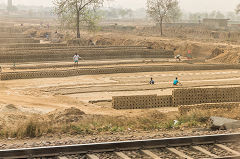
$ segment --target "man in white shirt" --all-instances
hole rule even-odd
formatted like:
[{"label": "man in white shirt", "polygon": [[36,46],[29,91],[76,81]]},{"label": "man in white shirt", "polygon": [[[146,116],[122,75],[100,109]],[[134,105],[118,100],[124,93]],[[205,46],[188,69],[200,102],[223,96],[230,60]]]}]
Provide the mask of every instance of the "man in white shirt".
[{"label": "man in white shirt", "polygon": [[176,61],[177,59],[180,63],[181,59],[181,55],[177,55],[176,57]]},{"label": "man in white shirt", "polygon": [[78,67],[79,58],[80,59],[82,58],[76,53],[73,57],[74,63],[74,67],[76,65]]}]

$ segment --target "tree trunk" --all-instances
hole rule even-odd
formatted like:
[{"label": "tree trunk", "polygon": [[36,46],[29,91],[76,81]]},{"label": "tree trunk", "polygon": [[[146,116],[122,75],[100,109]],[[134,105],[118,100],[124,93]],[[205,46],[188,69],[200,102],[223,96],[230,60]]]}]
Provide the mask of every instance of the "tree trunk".
[{"label": "tree trunk", "polygon": [[161,18],[160,24],[160,28],[161,36],[163,36],[163,20]]},{"label": "tree trunk", "polygon": [[80,38],[80,14],[81,13],[77,12],[77,17],[76,21],[77,25],[76,23],[77,27],[77,38]]}]

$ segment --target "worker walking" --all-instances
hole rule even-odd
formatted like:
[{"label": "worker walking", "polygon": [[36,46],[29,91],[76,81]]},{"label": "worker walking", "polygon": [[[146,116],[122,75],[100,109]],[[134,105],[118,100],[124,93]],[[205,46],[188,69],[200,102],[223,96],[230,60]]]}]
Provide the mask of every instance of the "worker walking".
[{"label": "worker walking", "polygon": [[73,57],[74,63],[74,67],[78,67],[79,59],[81,59],[81,57],[76,53]]}]

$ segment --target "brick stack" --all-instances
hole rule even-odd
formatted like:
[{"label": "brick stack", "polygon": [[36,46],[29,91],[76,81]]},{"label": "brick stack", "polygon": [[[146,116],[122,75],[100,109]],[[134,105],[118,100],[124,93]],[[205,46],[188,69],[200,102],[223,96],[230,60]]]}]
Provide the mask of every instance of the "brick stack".
[{"label": "brick stack", "polygon": [[[17,49],[4,49],[0,54],[0,63],[18,62],[16,63],[23,62],[33,62],[38,61],[36,62],[47,61],[72,61],[72,58],[75,53],[78,53],[83,59],[88,60],[111,59],[119,59],[140,58],[173,58],[174,56],[173,51],[168,51],[160,49],[150,49],[142,47],[108,47],[110,48],[102,47],[103,48],[97,47],[70,47],[66,46],[65,48],[50,48],[56,46],[52,45],[42,45],[36,44],[38,45],[29,44],[30,46],[34,46],[37,48],[33,48]],[[24,45],[16,44],[20,47],[24,47],[29,45]],[[30,39],[32,44],[36,40]],[[49,48],[41,48],[40,46],[44,47],[45,46]],[[19,41],[19,39],[15,39],[15,41]],[[1,44],[1,38],[0,41]]]},{"label": "brick stack", "polygon": [[175,89],[173,92],[173,105],[175,106],[184,105],[188,105],[206,103],[212,103],[231,102],[240,102],[240,87],[231,87],[227,88],[201,88],[181,89]]},{"label": "brick stack", "polygon": [[28,43],[40,43],[40,40],[38,40],[30,38],[1,38],[0,36],[0,44],[8,44],[19,43],[17,44],[21,43],[25,44]]},{"label": "brick stack", "polygon": [[227,111],[232,110],[236,108],[239,108],[240,102],[232,102],[228,103],[213,103],[199,104],[184,106],[180,106],[179,109],[179,113],[182,115],[187,114],[189,112],[193,111],[210,110],[212,109],[215,110],[217,109],[218,110],[222,109]]},{"label": "brick stack", "polygon": [[[120,73],[125,73],[148,72],[156,72],[167,71],[169,67],[169,69],[174,70],[172,66],[168,66],[164,67],[160,65],[156,65],[150,66],[142,66],[117,67],[87,68],[76,70],[59,70],[37,71],[15,72],[5,72],[0,75],[1,80],[25,79],[38,78],[64,77],[66,77],[84,75],[109,74]],[[219,102],[223,101],[224,102],[229,102],[234,101],[239,98],[237,97],[233,99],[231,98],[226,98],[232,96],[230,95],[234,89],[233,90],[229,89],[229,94],[222,92],[222,95],[220,89],[179,89],[173,91],[174,105],[178,106],[179,105],[186,105],[202,103],[208,103]],[[193,71],[196,68],[192,67]],[[234,91],[237,93],[237,90]]]},{"label": "brick stack", "polygon": [[112,103],[114,108],[117,109],[138,109],[155,108],[164,107],[168,107],[172,105],[172,96],[166,96],[148,95],[141,95],[137,96],[123,96],[113,97]]},{"label": "brick stack", "polygon": [[155,95],[139,96],[129,96],[117,97],[113,97],[113,107],[116,109],[141,109],[148,108],[169,107],[180,106],[179,109],[180,113],[183,114],[188,112],[192,110],[218,109],[231,109],[239,107],[240,101],[240,87],[229,87],[227,88],[202,88],[180,89],[175,89],[172,96],[159,96]]}]

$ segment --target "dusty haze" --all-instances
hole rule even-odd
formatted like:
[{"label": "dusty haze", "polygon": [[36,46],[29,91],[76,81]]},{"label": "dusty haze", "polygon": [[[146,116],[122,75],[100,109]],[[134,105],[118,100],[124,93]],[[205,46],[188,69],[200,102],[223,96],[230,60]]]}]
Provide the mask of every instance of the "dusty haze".
[{"label": "dusty haze", "polygon": [[[238,0],[180,0],[180,3],[181,7],[184,11],[191,12],[209,12],[214,10],[218,10],[224,12],[233,11],[238,3],[240,3],[240,1]],[[115,2],[109,2],[104,5],[107,7],[119,7],[136,9],[137,8],[144,8],[146,3],[146,0],[115,0]],[[33,5],[52,6],[52,0],[13,0],[13,3],[16,4]],[[7,2],[7,0],[0,0],[0,2]]]}]

